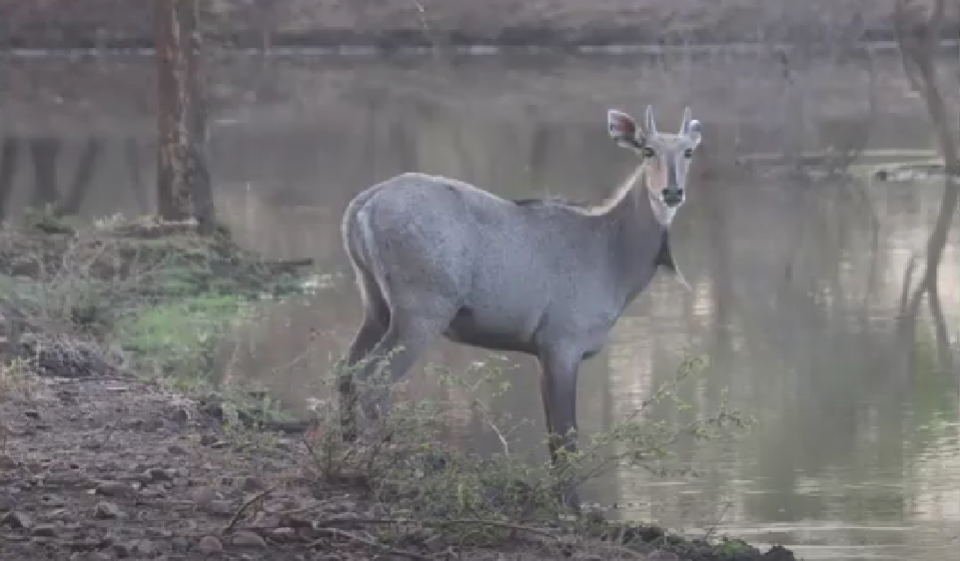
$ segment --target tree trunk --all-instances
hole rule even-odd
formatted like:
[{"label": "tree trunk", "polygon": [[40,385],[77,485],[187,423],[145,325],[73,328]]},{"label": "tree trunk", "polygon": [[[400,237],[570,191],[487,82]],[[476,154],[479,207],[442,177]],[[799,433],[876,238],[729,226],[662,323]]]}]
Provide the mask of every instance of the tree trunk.
[{"label": "tree trunk", "polygon": [[198,0],[156,0],[159,103],[158,198],[159,215],[166,220],[197,219],[201,230],[212,231],[214,216],[209,176],[206,159],[206,120],[201,73],[199,68],[201,40],[198,24]]}]

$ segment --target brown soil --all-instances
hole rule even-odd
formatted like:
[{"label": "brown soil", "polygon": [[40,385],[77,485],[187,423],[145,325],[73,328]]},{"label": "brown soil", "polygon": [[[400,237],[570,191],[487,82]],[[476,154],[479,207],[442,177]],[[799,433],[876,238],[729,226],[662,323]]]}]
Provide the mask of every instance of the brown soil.
[{"label": "brown soil", "polygon": [[301,440],[280,436],[259,443],[230,436],[202,404],[133,379],[28,379],[0,400],[0,418],[6,426],[6,443],[0,458],[0,559],[59,560],[162,559],[166,560],[237,559],[520,559],[662,559],[790,561],[794,556],[779,546],[764,554],[751,548],[724,557],[713,547],[668,538],[657,528],[630,528],[620,534],[618,542],[633,541],[628,546],[592,539],[566,538],[548,527],[507,541],[494,548],[460,548],[439,531],[428,529],[409,530],[390,545],[377,541],[379,525],[370,526],[358,520],[383,518],[382,510],[357,498],[356,490],[316,484]]},{"label": "brown soil", "polygon": [[[223,445],[223,434],[189,402],[137,382],[113,380],[72,382],[43,381],[35,386],[33,399],[8,398],[0,407],[8,431],[6,451],[0,473],[0,509],[3,513],[0,559],[99,559],[132,558],[203,559],[208,551],[226,547],[227,558],[241,558],[239,551],[256,552],[255,558],[300,559],[285,542],[294,538],[277,529],[278,523],[253,522],[274,527],[261,531],[269,541],[243,533],[227,537],[219,535],[246,497],[284,479],[289,485],[285,490],[272,493],[263,508],[277,512],[315,503],[308,487],[295,485],[290,468],[290,443],[249,455]],[[235,542],[245,540],[246,549]]]}]

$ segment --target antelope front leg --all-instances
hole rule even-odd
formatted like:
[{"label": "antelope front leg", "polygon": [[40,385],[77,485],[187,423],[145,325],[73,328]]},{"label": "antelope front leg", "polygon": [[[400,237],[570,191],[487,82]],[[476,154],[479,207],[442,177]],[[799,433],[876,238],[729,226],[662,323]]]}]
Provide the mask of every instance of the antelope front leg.
[{"label": "antelope front leg", "polygon": [[[541,389],[548,434],[548,445],[552,462],[559,473],[564,473],[569,467],[560,449],[570,454],[575,453],[577,449],[576,397],[578,370],[583,354],[572,349],[550,348],[541,353],[539,358],[541,366]],[[579,510],[579,498],[575,489],[563,485],[560,498],[563,503]]]}]

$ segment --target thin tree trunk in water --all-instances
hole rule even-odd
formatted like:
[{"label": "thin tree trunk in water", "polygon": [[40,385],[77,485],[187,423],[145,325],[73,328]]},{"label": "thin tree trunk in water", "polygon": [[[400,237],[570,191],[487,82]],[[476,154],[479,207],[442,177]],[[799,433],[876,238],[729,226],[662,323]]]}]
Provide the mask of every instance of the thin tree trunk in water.
[{"label": "thin tree trunk in water", "polygon": [[931,299],[931,308],[937,323],[938,338],[943,338],[945,331],[942,315],[937,318],[939,309],[938,280],[939,267],[949,231],[960,200],[960,183],[957,178],[960,173],[960,154],[957,149],[960,142],[955,136],[956,120],[951,120],[939,88],[935,57],[939,46],[940,28],[944,11],[944,0],[935,0],[929,17],[923,18],[909,6],[907,0],[898,0],[895,13],[895,26],[905,74],[913,87],[921,94],[937,136],[939,147],[944,158],[945,184],[938,217],[927,242],[924,271],[914,291],[901,310],[901,330],[912,343],[913,330],[923,295],[928,294]]},{"label": "thin tree trunk in water", "polygon": [[64,215],[77,214],[92,184],[92,179],[102,151],[102,140],[92,135],[88,140],[79,160],[72,185],[65,198],[59,205],[56,212],[60,216]]},{"label": "thin tree trunk in water", "polygon": [[39,208],[49,204],[56,204],[58,197],[57,187],[56,166],[60,148],[60,139],[46,137],[29,140],[32,161],[34,166],[35,190],[32,200],[32,205]]},{"label": "thin tree trunk in water", "polygon": [[19,147],[19,140],[14,137],[5,137],[0,150],[0,222],[4,221],[6,214],[6,207],[8,199],[13,189],[13,182],[18,163]]},{"label": "thin tree trunk in water", "polygon": [[198,26],[198,0],[156,0],[159,102],[158,199],[159,215],[166,220],[197,219],[202,230],[212,231],[213,209],[209,177],[206,161],[206,123],[199,63],[201,38]]},{"label": "thin tree trunk in water", "polygon": [[143,183],[141,179],[141,174],[140,147],[136,137],[130,136],[124,140],[123,153],[124,151],[124,158],[129,174],[130,188],[136,201],[138,209],[142,214],[148,212],[149,204],[144,195],[143,190]]}]

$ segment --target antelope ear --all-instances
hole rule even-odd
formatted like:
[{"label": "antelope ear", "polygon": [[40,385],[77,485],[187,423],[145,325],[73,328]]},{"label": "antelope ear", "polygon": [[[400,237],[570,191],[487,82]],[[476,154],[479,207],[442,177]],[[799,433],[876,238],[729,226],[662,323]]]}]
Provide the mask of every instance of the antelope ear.
[{"label": "antelope ear", "polygon": [[687,136],[696,144],[694,145],[699,145],[701,141],[702,137],[701,130],[701,124],[699,120],[694,119],[690,121],[688,127]]},{"label": "antelope ear", "polygon": [[657,129],[655,121],[654,112],[652,105],[647,105],[645,115],[646,133],[650,135],[657,135]]},{"label": "antelope ear", "polygon": [[687,137],[697,145],[699,145],[702,136],[701,133],[701,125],[699,121],[695,119],[692,119],[692,113],[690,108],[686,107],[684,112],[683,121],[681,127],[681,134]]},{"label": "antelope ear", "polygon": [[629,115],[625,113],[611,108],[607,113],[607,120],[608,132],[614,142],[620,146],[637,149],[642,145],[642,136],[638,127],[634,119]]}]

